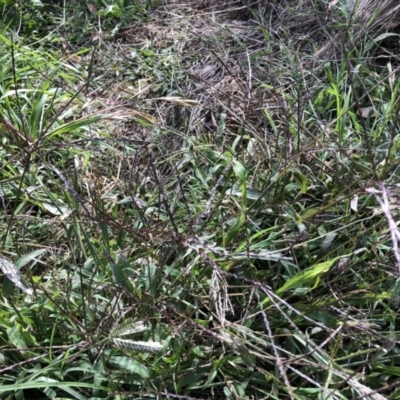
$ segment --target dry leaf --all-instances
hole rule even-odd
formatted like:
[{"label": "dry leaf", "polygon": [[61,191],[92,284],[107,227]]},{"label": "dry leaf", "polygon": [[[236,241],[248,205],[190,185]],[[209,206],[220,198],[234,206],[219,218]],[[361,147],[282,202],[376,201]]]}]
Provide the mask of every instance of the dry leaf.
[{"label": "dry leaf", "polygon": [[338,0],[333,0],[329,3],[328,8],[328,10],[332,9],[338,2]]},{"label": "dry leaf", "polygon": [[371,106],[367,107],[362,107],[357,110],[357,114],[363,118],[372,117],[376,116],[377,112],[376,113],[375,107]]},{"label": "dry leaf", "polygon": [[160,100],[167,101],[173,103],[175,103],[182,106],[191,107],[200,106],[200,104],[198,101],[194,100],[186,99],[179,97],[158,97],[160,98],[155,98],[151,100]]},{"label": "dry leaf", "polygon": [[86,3],[88,9],[92,14],[96,14],[97,12],[96,8],[90,3]]}]

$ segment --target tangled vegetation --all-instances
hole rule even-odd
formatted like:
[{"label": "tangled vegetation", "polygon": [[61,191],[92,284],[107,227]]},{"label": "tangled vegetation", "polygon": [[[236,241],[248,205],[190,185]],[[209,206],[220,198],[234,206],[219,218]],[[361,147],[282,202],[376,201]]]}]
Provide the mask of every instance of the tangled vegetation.
[{"label": "tangled vegetation", "polygon": [[399,7],[394,0],[215,1],[119,0],[64,1],[0,0],[1,13],[0,34],[0,283],[0,399],[299,399],[400,399],[400,350],[398,343],[400,295],[399,210]]}]

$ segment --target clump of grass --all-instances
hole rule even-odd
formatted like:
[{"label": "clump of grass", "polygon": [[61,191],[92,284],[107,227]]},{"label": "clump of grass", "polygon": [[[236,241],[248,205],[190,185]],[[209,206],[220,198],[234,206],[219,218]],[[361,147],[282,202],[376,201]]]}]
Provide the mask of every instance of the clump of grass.
[{"label": "clump of grass", "polygon": [[[4,218],[0,224],[3,280],[0,346],[0,397],[39,398],[243,398],[309,399],[318,398],[396,398],[398,277],[396,220],[398,101],[397,69],[391,64],[375,69],[354,55],[369,48],[351,50],[340,63],[325,63],[318,75],[304,69],[310,53],[297,51],[283,38],[270,38],[264,48],[265,25],[256,30],[253,21],[219,23],[224,13],[202,16],[196,26],[187,13],[158,33],[150,22],[140,28],[152,38],[134,37],[143,47],[133,50],[120,44],[98,47],[90,59],[85,52],[61,61],[42,49],[4,40],[0,108],[1,149],[0,192]],[[153,12],[161,14],[167,10],[161,6]],[[125,30],[127,37],[136,30],[132,27]],[[102,58],[104,68],[94,66]],[[272,55],[279,46],[279,58]]]},{"label": "clump of grass", "polygon": [[395,32],[399,25],[400,7],[396,1],[364,0],[357,1],[349,0],[344,6],[349,19],[348,28],[344,31],[347,36],[343,36],[343,32],[336,35],[317,51],[316,55],[323,59],[333,59],[339,47],[347,50],[349,41],[354,46],[359,48],[368,43],[368,45],[379,49],[382,43],[389,38],[396,35]]}]

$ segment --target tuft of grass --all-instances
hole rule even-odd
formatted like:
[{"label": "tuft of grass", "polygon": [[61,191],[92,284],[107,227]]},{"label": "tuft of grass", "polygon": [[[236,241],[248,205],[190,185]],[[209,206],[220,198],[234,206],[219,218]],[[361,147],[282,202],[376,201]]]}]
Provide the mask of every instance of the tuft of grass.
[{"label": "tuft of grass", "polygon": [[[76,49],[66,51],[44,30],[40,44],[29,38],[15,38],[11,24],[1,37],[0,88],[0,198],[2,209],[0,224],[2,287],[0,298],[0,398],[53,398],[94,399],[109,398],[260,399],[397,398],[399,264],[397,219],[399,106],[398,57],[379,64],[373,41],[351,46],[335,60],[310,60],[310,54],[348,18],[343,7],[336,8],[333,20],[321,28],[313,43],[313,33],[290,24],[280,33],[262,8],[251,9],[241,21],[229,19],[238,11],[222,2],[202,11],[193,5],[114,1],[87,5],[77,2],[73,11],[65,4],[49,14],[56,20],[63,13],[79,12],[79,31],[75,37],[66,21],[64,38],[74,39]],[[280,19],[293,19],[300,6],[281,4],[271,11]],[[300,17],[315,24],[317,8],[304,5]],[[82,38],[89,33],[98,39],[95,46]]]}]

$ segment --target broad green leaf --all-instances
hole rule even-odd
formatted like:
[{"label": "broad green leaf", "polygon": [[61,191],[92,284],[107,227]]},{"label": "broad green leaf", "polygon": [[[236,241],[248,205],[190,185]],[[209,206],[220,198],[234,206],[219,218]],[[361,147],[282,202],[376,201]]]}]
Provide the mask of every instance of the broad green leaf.
[{"label": "broad green leaf", "polygon": [[198,385],[200,380],[201,380],[207,376],[208,376],[211,371],[207,368],[195,368],[195,369],[182,377],[179,381],[179,386],[182,388],[189,388]]},{"label": "broad green leaf", "polygon": [[20,348],[26,348],[30,346],[37,346],[38,344],[36,341],[35,337],[26,329],[22,326],[17,323],[14,323],[13,327],[7,329],[7,333],[11,342],[12,342],[15,347]]},{"label": "broad green leaf", "polygon": [[235,175],[239,181],[241,185],[246,183],[247,177],[247,172],[245,168],[239,161],[235,160],[233,160],[233,167]]},{"label": "broad green leaf", "polygon": [[233,168],[236,176],[239,181],[242,198],[242,212],[245,212],[247,204],[247,189],[246,185],[247,181],[247,171],[243,165],[238,161],[237,160],[233,160]]},{"label": "broad green leaf", "polygon": [[51,387],[47,387],[46,389],[45,387],[43,391],[49,399],[55,399],[57,396],[56,390],[55,392]]},{"label": "broad green leaf", "polygon": [[20,349],[28,347],[27,346],[27,344],[26,344],[17,324],[13,324],[15,325],[7,329],[7,334],[10,341],[15,347]]},{"label": "broad green leaf", "polygon": [[[282,286],[275,292],[279,296],[288,290],[297,288],[310,286],[314,284],[314,288],[318,284],[320,277],[324,274],[329,271],[332,266],[340,257],[337,257],[325,262],[317,264],[302,271],[291,278]],[[269,303],[270,299],[268,297],[262,301],[260,304],[265,305]]]},{"label": "broad green leaf", "polygon": [[110,265],[113,276],[116,282],[117,283],[124,287],[124,288],[130,292],[134,292],[134,288],[132,284],[129,279],[124,272],[123,265],[124,264],[118,261],[116,262],[110,260]]},{"label": "broad green leaf", "polygon": [[149,378],[150,374],[146,366],[129,357],[123,356],[112,356],[109,361],[109,363],[113,368],[125,370],[136,373],[143,379]]},{"label": "broad green leaf", "polygon": [[28,263],[32,261],[37,259],[37,257],[38,257],[47,251],[47,249],[39,249],[25,255],[21,257],[16,261],[16,265],[19,269],[21,268]]},{"label": "broad green leaf", "polygon": [[225,246],[229,245],[235,238],[239,233],[242,226],[245,220],[245,214],[241,213],[236,219],[235,221],[229,229],[225,237]]},{"label": "broad green leaf", "polygon": [[299,176],[299,177],[301,180],[301,192],[304,194],[306,194],[308,190],[308,182],[307,178],[303,175]]},{"label": "broad green leaf", "polygon": [[62,204],[64,205],[54,205],[46,202],[42,202],[41,204],[44,209],[50,213],[55,216],[61,216],[65,217],[69,216],[72,212],[68,205]]},{"label": "broad green leaf", "polygon": [[70,122],[57,127],[52,131],[48,132],[42,139],[44,142],[48,142],[58,136],[62,136],[63,134],[67,134],[72,132],[75,135],[79,136],[77,132],[82,128],[86,126],[90,125],[99,121],[102,119],[102,115],[95,115],[88,117],[83,117],[74,121]]}]

